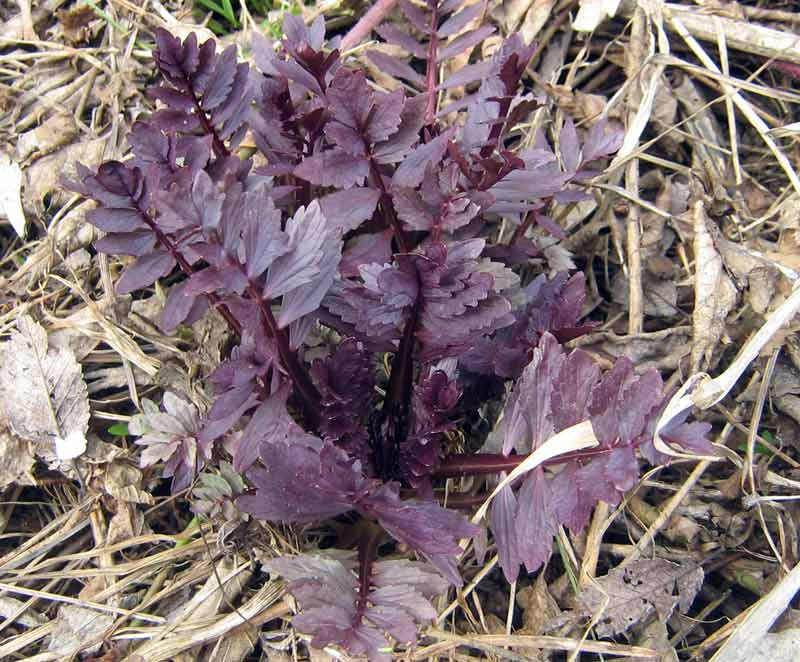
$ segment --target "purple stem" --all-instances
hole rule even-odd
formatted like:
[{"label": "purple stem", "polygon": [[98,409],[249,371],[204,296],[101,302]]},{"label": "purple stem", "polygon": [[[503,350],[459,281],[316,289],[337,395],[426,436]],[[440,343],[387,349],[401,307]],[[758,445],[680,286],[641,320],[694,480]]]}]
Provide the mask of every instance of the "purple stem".
[{"label": "purple stem", "polygon": [[343,53],[353,48],[369,37],[370,33],[378,26],[394,7],[398,0],[378,0],[358,21],[342,39],[339,50]]},{"label": "purple stem", "polygon": [[371,154],[369,154],[370,176],[370,180],[381,190],[381,197],[380,202],[382,214],[388,224],[393,230],[394,235],[399,247],[401,253],[406,253],[410,252],[411,246],[399,220],[395,212],[390,194],[385,185],[379,170]]},{"label": "purple stem", "polygon": [[252,281],[248,281],[247,291],[253,301],[257,302],[266,336],[275,338],[282,365],[292,381],[297,393],[304,405],[303,409],[308,423],[313,429],[319,425],[319,406],[320,396],[298,359],[297,354],[290,347],[287,335],[284,330],[279,328],[270,307],[270,302],[262,297],[256,284]]},{"label": "purple stem", "polygon": [[[148,215],[146,211],[140,207],[137,201],[135,206],[145,224],[153,231],[156,236],[158,242],[169,251],[185,275],[190,276],[195,272],[193,268],[167,234],[162,231],[154,220]],[[225,320],[236,335],[241,337],[242,331],[241,325],[227,306],[221,302],[220,297],[214,293],[208,293],[206,296],[211,304],[220,314]]]},{"label": "purple stem", "polygon": [[[470,455],[462,454],[452,455],[443,460],[433,473],[434,477],[458,477],[494,474],[504,472],[510,472],[528,458],[529,454],[510,455],[479,453]],[[543,462],[543,466],[563,464],[571,461],[587,459],[612,452],[615,448],[596,448],[568,453]]]},{"label": "purple stem", "polygon": [[[382,441],[382,447],[379,451],[382,464],[381,470],[390,473],[395,469],[399,447],[405,439],[407,433],[409,414],[413,389],[413,349],[417,324],[421,305],[421,291],[419,291],[410,317],[406,324],[398,349],[392,360],[390,377],[383,409],[385,424],[383,428],[384,434]],[[421,290],[421,284],[417,287]]]},{"label": "purple stem", "polygon": [[431,16],[430,31],[430,40],[428,45],[426,79],[426,92],[428,96],[424,122],[426,126],[433,124],[436,114],[437,67],[437,59],[438,37],[437,33],[439,16],[438,13],[438,2],[434,4]]},{"label": "purple stem", "polygon": [[202,108],[199,100],[192,90],[192,95],[196,112],[202,126],[204,132],[212,137],[212,145],[214,152],[218,158],[225,158],[230,156],[230,152],[224,142],[219,136],[215,128]]},{"label": "purple stem", "polygon": [[361,624],[367,611],[374,564],[377,557],[378,548],[383,534],[382,529],[373,523],[365,522],[368,530],[361,535],[359,544],[358,567],[358,576],[359,582],[356,609],[351,621],[352,630],[357,631]]}]

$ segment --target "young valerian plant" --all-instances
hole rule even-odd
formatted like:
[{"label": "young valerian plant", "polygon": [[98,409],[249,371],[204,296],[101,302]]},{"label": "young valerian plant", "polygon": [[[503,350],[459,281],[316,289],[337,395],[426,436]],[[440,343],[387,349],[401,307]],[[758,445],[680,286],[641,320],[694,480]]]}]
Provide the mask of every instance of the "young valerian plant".
[{"label": "young valerian plant", "polygon": [[[253,46],[256,69],[237,61],[235,46],[217,54],[215,44],[158,32],[154,58],[164,83],[149,92],[161,107],[130,132],[131,160],[104,162],[95,173],[81,166],[73,188],[98,202],[86,218],[106,234],[95,245],[103,253],[133,256],[117,285],[119,293],[135,292],[169,276],[172,284],[160,322],[167,332],[191,324],[211,308],[228,322],[237,345],[210,377],[217,398],[204,416],[171,393],[161,415],[152,403],[137,423],[146,432],[144,457],[164,461],[178,488],[187,487],[210,458],[232,453],[222,479],[208,472],[201,479],[203,512],[239,510],[269,522],[318,524],[346,514],[361,538],[356,569],[333,557],[277,558],[268,568],[284,577],[302,609],[293,624],[318,646],[336,644],[372,660],[385,659],[391,644],[413,642],[419,625],[436,615],[428,600],[451,584],[460,585],[461,542],[479,534],[480,528],[438,502],[445,477],[476,476],[470,494],[450,495],[447,504],[469,507],[483,502],[490,489],[556,433],[590,420],[597,446],[555,458],[507,485],[492,502],[487,519],[508,581],[547,562],[558,526],[580,532],[598,500],[614,505],[639,480],[638,450],[652,462],[661,460],[653,444],[656,421],[664,404],[661,377],[653,370],[638,374],[625,358],[604,373],[581,349],[567,353],[560,344],[593,327],[580,321],[584,290],[582,274],[531,275],[542,233],[564,236],[548,213],[552,204],[577,200],[596,163],[619,148],[621,136],[598,122],[582,136],[568,120],[558,134],[558,156],[541,134],[532,148],[519,149],[513,127],[540,102],[519,88],[534,49],[514,34],[488,60],[468,65],[439,81],[440,65],[486,38],[488,27],[460,34],[476,14],[475,6],[460,10],[461,0],[429,0],[426,10],[400,2],[414,34],[389,23],[378,28],[380,36],[408,51],[411,61],[368,54],[383,70],[409,83],[404,89],[381,92],[361,70],[344,63],[334,41],[326,45],[322,18],[309,26],[287,14],[282,42],[273,45],[257,34]],[[691,450],[708,452],[707,425],[679,423],[660,436]],[[462,432],[506,392],[505,411],[487,439]],[[439,108],[442,90],[466,86],[474,91],[449,108]],[[238,147],[249,134],[259,155],[242,160]],[[428,562],[379,559],[406,549]],[[307,360],[307,342],[314,338],[316,359]],[[517,224],[514,233],[499,232],[501,222]],[[389,549],[384,532],[403,546]],[[214,509],[213,494],[227,502]]]}]

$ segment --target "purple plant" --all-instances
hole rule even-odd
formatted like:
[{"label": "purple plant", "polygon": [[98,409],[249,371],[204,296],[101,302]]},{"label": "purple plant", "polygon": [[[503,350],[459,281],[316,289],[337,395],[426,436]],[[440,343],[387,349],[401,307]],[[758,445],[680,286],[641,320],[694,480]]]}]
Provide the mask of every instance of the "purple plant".
[{"label": "purple plant", "polygon": [[[443,477],[478,475],[480,488],[465,500],[480,504],[500,474],[511,471],[553,434],[589,419],[600,445],[539,467],[504,489],[491,506],[489,523],[508,581],[516,580],[521,564],[531,573],[547,562],[558,525],[580,531],[598,500],[613,504],[639,479],[638,447],[652,460],[658,459],[651,443],[664,398],[660,376],[653,371],[638,375],[624,358],[605,373],[580,349],[567,355],[559,344],[593,328],[580,320],[584,294],[582,274],[530,277],[530,266],[538,251],[532,224],[560,238],[564,231],[547,214],[551,204],[578,199],[594,164],[619,148],[621,135],[598,122],[582,136],[569,120],[558,134],[558,156],[541,134],[532,149],[515,149],[514,125],[540,102],[518,91],[534,49],[512,34],[489,60],[468,65],[439,83],[440,63],[479,44],[490,29],[459,33],[480,11],[455,0],[429,0],[427,12],[403,0],[399,4],[421,40],[391,23],[380,27],[377,34],[407,50],[413,62],[369,54],[380,67],[413,87],[384,93],[326,45],[322,18],[309,25],[288,14],[279,45],[256,35],[253,47],[256,69],[236,61],[235,51],[157,31],[155,61],[165,83],[151,92],[161,107],[131,130],[132,159],[106,162],[94,173],[81,166],[73,188],[98,202],[86,218],[107,234],[95,244],[98,251],[132,257],[118,283],[119,292],[138,291],[169,275],[172,284],[160,322],[166,332],[196,320],[211,307],[228,321],[237,346],[209,377],[216,396],[198,431],[192,430],[193,464],[180,463],[182,487],[201,469],[215,441],[225,438],[234,470],[246,478],[247,491],[237,498],[238,507],[260,519],[286,523],[318,523],[347,514],[362,535],[356,574],[338,561],[315,557],[273,560],[268,569],[286,577],[303,610],[294,623],[318,645],[337,644],[375,660],[384,659],[388,636],[401,643],[415,639],[417,626],[434,615],[428,599],[444,588],[441,578],[458,585],[460,544],[481,530],[436,498]],[[478,408],[497,401],[508,387],[504,416],[487,439],[467,439],[459,453],[451,442]],[[435,569],[405,561],[377,561],[384,533],[427,560]],[[669,440],[707,453],[707,425],[673,425]],[[437,108],[440,91],[469,84],[474,91],[450,109]],[[242,159],[237,147],[249,131],[259,155]],[[509,242],[497,240],[501,218],[518,225]],[[176,457],[181,445],[171,438],[162,455]],[[316,359],[305,358],[313,331]],[[170,458],[166,475],[178,470]]]}]

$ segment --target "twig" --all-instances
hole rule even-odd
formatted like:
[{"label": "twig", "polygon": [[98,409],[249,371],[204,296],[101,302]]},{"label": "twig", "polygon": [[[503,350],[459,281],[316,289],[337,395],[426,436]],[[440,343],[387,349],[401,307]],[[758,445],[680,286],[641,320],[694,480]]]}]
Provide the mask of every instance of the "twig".
[{"label": "twig", "polygon": [[[628,334],[640,334],[643,329],[643,291],[642,276],[640,210],[638,205],[629,205],[626,226],[626,241],[628,268],[629,307],[628,316]],[[646,15],[641,6],[634,14],[629,44],[629,56],[626,64],[627,76],[634,81],[628,90],[628,128],[635,125],[638,111],[644,105],[640,86],[641,74],[640,64],[644,59],[644,51],[643,44],[648,37],[646,26]],[[625,187],[629,194],[639,198],[639,170],[638,159],[634,158],[626,165],[625,176]]]},{"label": "twig", "polygon": [[[729,47],[736,50],[765,57],[788,61],[800,64],[800,38],[789,30],[781,31],[743,20],[720,16],[719,21]],[[663,5],[664,18],[676,20],[683,24],[690,34],[694,37],[712,42],[717,41],[717,28],[704,8],[696,9],[681,5],[669,3]],[[639,4],[633,0],[624,0],[620,8],[620,13],[625,16],[631,16]],[[669,26],[672,21],[666,20],[665,27]]]},{"label": "twig", "polygon": [[369,36],[373,29],[378,26],[393,8],[398,0],[378,0],[367,12],[350,30],[341,41],[340,50],[343,54],[352,49],[358,45]]}]

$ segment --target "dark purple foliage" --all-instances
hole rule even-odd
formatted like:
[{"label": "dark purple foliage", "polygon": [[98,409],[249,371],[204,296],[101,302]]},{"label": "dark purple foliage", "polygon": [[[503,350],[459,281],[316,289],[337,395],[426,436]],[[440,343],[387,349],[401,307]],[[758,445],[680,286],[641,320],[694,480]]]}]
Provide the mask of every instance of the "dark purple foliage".
[{"label": "dark purple foliage", "polygon": [[320,422],[320,434],[323,439],[337,444],[352,456],[370,464],[368,428],[366,424],[374,406],[375,390],[375,368],[372,354],[364,350],[355,339],[349,338],[342,341],[328,357],[316,360],[309,369],[321,396],[322,415]]},{"label": "dark purple foliage", "polygon": [[[164,461],[176,488],[187,486],[201,464],[227,451],[248,489],[236,491],[239,509],[273,522],[322,525],[331,518],[391,534],[395,550],[418,554],[435,568],[407,561],[376,562],[379,544],[362,539],[358,576],[339,562],[309,556],[271,561],[266,567],[286,578],[303,611],[293,622],[319,645],[335,644],[374,660],[388,659],[388,636],[401,644],[415,640],[417,626],[436,615],[427,600],[460,580],[461,541],[482,532],[462,515],[440,505],[436,493],[446,475],[498,476],[563,429],[590,419],[601,446],[535,470],[504,490],[492,504],[489,520],[505,575],[513,581],[522,565],[531,573],[547,561],[558,525],[579,531],[600,499],[614,505],[639,478],[638,447],[650,461],[664,461],[652,444],[656,421],[664,406],[661,379],[653,370],[639,375],[624,358],[605,374],[580,349],[566,355],[559,344],[589,331],[594,323],[581,321],[585,295],[583,274],[531,275],[542,231],[558,240],[567,236],[550,207],[581,198],[595,163],[618,149],[622,134],[599,123],[584,132],[567,119],[555,136],[537,135],[533,146],[520,151],[513,130],[542,100],[518,92],[535,48],[512,34],[489,60],[470,63],[439,82],[441,64],[479,44],[493,28],[466,28],[486,10],[482,2],[462,9],[462,0],[429,0],[426,8],[401,0],[400,7],[412,28],[383,24],[377,34],[408,52],[411,61],[370,53],[381,69],[411,84],[404,91],[382,92],[326,42],[322,16],[309,26],[287,13],[280,44],[255,35],[252,66],[238,62],[234,46],[218,54],[214,43],[157,32],[154,59],[164,82],[150,91],[158,108],[130,131],[131,159],[103,163],[95,173],[81,166],[72,188],[98,203],[86,218],[105,234],[96,244],[97,251],[128,257],[117,287],[122,294],[146,288],[161,278],[169,289],[160,324],[167,333],[213,310],[231,327],[233,349],[204,376],[216,395],[205,417],[178,435],[149,438],[148,462]],[[484,409],[495,409],[508,386],[504,415],[479,454],[469,454],[485,440],[469,438],[465,422]],[[706,424],[676,421],[662,433],[666,442],[708,453]],[[452,108],[438,108],[439,91],[468,84],[467,95]],[[239,142],[248,134],[259,152],[251,161],[240,158]],[[509,242],[497,241],[501,221],[515,228]],[[452,112],[460,119],[447,125],[442,118]],[[476,490],[491,488],[478,477]]]},{"label": "dark purple foliage", "polygon": [[369,575],[360,577],[338,560],[306,555],[292,558],[278,558],[264,564],[266,569],[286,579],[288,589],[296,598],[302,610],[292,621],[296,628],[313,636],[312,644],[320,648],[332,644],[338,644],[354,655],[366,655],[371,662],[387,662],[392,659],[391,648],[387,635],[397,642],[406,643],[416,640],[418,627],[434,619],[437,613],[429,601],[444,590],[446,585],[438,575],[423,564],[400,560],[379,562],[369,565]]},{"label": "dark purple foliage", "polygon": [[576,350],[567,355],[552,335],[545,332],[509,398],[504,418],[495,434],[503,454],[532,452],[552,435],[580,422],[590,420],[600,445],[589,454],[569,460],[552,473],[539,467],[524,477],[517,490],[507,486],[491,508],[492,528],[498,540],[501,565],[509,581],[515,581],[520,563],[531,573],[549,558],[553,535],[561,523],[577,533],[584,527],[595,504],[600,500],[616,506],[624,492],[634,486],[639,477],[639,465],[635,449],[653,435],[648,425],[659,410],[663,398],[661,378],[654,369],[637,376],[629,359],[620,359],[604,376],[586,352]]}]

